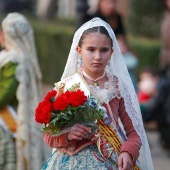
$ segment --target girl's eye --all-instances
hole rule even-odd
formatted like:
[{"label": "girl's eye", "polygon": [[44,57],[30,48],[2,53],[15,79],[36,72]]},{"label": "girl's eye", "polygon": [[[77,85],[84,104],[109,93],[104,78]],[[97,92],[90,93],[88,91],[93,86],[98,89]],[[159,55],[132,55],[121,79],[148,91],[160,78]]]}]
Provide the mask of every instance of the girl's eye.
[{"label": "girl's eye", "polygon": [[95,51],[94,50],[93,48],[88,48],[87,50],[91,52]]},{"label": "girl's eye", "polygon": [[106,52],[110,49],[106,48],[101,49],[102,52]]}]

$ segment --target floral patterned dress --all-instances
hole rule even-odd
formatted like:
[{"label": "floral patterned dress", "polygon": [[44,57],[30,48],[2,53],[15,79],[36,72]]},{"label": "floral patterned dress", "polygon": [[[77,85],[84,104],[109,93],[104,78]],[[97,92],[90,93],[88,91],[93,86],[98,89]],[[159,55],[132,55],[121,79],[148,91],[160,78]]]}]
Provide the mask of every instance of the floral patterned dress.
[{"label": "floral patterned dress", "polygon": [[112,164],[107,163],[109,162],[104,162],[100,161],[103,160],[101,155],[100,155],[98,151],[97,146],[93,145],[91,145],[83,149],[77,153],[75,155],[71,156],[69,154],[62,152],[56,150],[51,156],[47,162],[42,169],[43,170],[98,170],[107,170],[112,169],[117,170],[117,168]]}]

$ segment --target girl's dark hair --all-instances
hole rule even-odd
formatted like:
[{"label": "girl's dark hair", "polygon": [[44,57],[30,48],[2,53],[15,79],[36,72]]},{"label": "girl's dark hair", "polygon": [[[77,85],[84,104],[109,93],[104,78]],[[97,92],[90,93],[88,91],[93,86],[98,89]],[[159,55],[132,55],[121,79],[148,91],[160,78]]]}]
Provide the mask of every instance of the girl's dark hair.
[{"label": "girl's dark hair", "polygon": [[104,26],[99,26],[97,27],[93,27],[88,29],[84,31],[79,41],[78,45],[81,47],[84,39],[86,36],[92,33],[96,33],[97,32],[104,35],[110,39],[111,43],[112,47],[113,46],[113,42],[108,32]]}]

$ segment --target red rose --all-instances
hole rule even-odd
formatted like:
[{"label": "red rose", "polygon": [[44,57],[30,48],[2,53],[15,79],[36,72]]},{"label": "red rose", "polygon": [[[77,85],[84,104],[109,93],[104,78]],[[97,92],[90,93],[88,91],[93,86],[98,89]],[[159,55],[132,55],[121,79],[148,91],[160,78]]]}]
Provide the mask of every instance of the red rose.
[{"label": "red rose", "polygon": [[85,96],[84,92],[80,90],[76,91],[71,92],[70,101],[71,106],[73,107],[77,107],[83,105],[87,100],[87,96]]},{"label": "red rose", "polygon": [[51,100],[51,98],[56,96],[57,92],[54,90],[53,90],[49,92],[48,93],[44,99],[44,100],[49,101]]},{"label": "red rose", "polygon": [[58,97],[57,98],[54,103],[53,106],[55,110],[57,110],[62,111],[66,109],[66,108],[69,104],[70,93],[71,92],[67,91],[66,92],[62,94]]},{"label": "red rose", "polygon": [[52,103],[44,101],[40,103],[39,104],[36,110],[35,117],[35,121],[39,123],[44,124],[42,123],[46,124],[50,122],[51,112],[53,108],[52,105]]},{"label": "red rose", "polygon": [[48,103],[45,101],[43,101],[39,103],[38,106],[35,111],[37,112],[35,113],[40,112],[41,112],[42,108]]}]

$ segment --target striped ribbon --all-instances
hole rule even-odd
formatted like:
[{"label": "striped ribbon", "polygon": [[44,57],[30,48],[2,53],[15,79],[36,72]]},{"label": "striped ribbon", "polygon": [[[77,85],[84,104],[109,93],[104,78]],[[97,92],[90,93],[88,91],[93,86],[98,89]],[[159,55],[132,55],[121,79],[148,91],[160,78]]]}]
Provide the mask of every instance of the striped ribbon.
[{"label": "striped ribbon", "polygon": [[[115,150],[117,154],[119,154],[121,149],[121,141],[117,133],[117,130],[114,129],[109,126],[104,124],[102,119],[100,120],[98,120],[99,131],[102,135],[109,143],[111,145],[111,149],[112,147],[114,151]],[[133,167],[133,170],[140,170],[138,166],[136,165],[137,166]],[[100,142],[102,140],[98,138]],[[106,155],[101,154],[103,155],[101,156],[106,156]],[[112,155],[107,156],[110,157]],[[101,145],[100,148],[101,150]],[[99,136],[101,136],[100,134]]]},{"label": "striped ribbon", "polygon": [[5,107],[1,109],[0,112],[0,117],[7,127],[9,131],[11,131],[13,134],[16,133],[17,128],[17,124],[16,120],[10,111],[7,107]]}]

